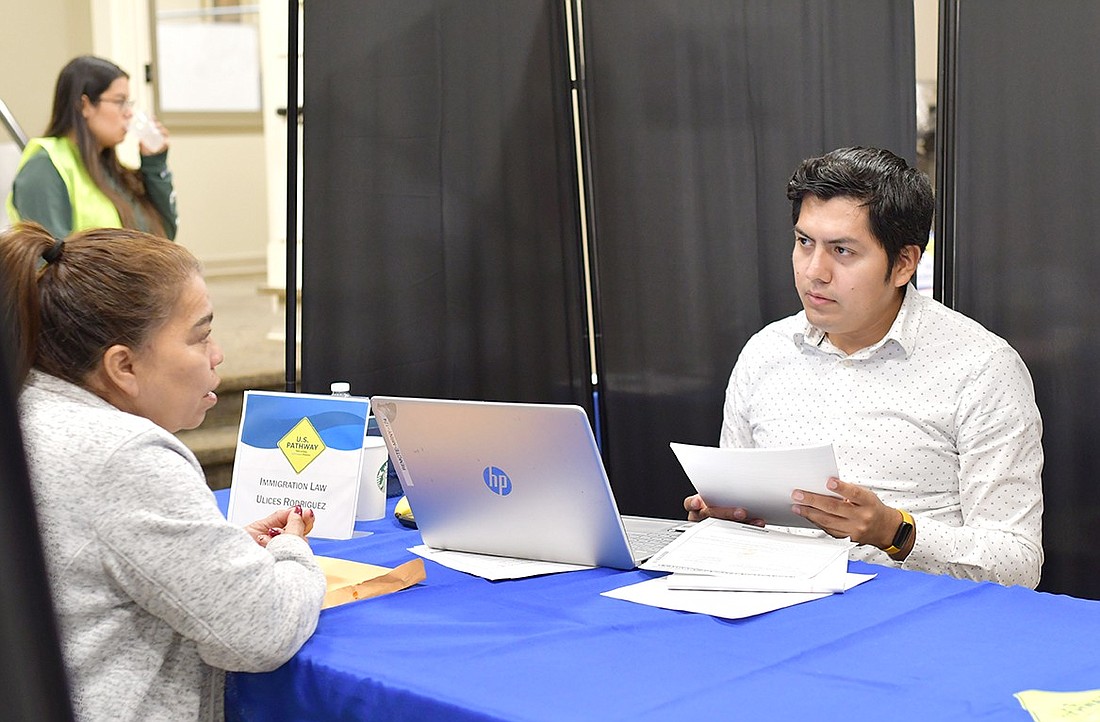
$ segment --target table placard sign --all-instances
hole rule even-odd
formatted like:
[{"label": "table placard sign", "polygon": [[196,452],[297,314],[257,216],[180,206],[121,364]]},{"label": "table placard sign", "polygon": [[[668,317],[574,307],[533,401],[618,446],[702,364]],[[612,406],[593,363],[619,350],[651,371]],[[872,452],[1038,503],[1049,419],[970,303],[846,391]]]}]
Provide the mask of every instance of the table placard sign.
[{"label": "table placard sign", "polygon": [[315,523],[310,536],[335,539],[350,539],[353,535],[361,469],[362,448],[369,414],[369,399],[365,398],[248,390],[245,394],[233,472],[227,518],[234,523],[245,525],[281,509],[298,505],[315,510]]}]

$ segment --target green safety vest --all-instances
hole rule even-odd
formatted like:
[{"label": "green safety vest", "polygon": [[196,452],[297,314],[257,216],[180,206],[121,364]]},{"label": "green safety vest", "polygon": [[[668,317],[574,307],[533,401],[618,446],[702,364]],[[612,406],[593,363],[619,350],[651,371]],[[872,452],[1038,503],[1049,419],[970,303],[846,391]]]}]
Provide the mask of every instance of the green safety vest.
[{"label": "green safety vest", "polygon": [[[41,149],[47,153],[66,186],[72,211],[72,231],[77,231],[90,228],[103,227],[121,228],[122,224],[116,207],[91,179],[74,142],[66,137],[44,137],[31,139],[26,146],[19,165],[19,169]],[[13,203],[13,195],[9,194],[7,205],[9,219],[13,224],[21,219]]]}]

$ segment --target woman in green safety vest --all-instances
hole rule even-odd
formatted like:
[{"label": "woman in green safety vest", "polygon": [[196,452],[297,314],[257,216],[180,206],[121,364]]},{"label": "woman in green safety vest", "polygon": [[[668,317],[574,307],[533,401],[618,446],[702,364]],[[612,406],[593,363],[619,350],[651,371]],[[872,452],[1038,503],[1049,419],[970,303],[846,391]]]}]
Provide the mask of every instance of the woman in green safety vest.
[{"label": "woman in green safety vest", "polygon": [[74,231],[98,227],[128,227],[174,240],[178,223],[172,177],[167,165],[167,133],[158,122],[152,121],[157,132],[140,140],[140,169],[125,167],[118,159],[116,146],[123,141],[134,117],[128,74],[112,62],[94,56],[81,56],[70,61],[62,70],[57,81],[49,126],[44,137],[32,139],[25,148],[7,205],[10,221],[33,220],[44,226],[55,238],[63,239]]}]

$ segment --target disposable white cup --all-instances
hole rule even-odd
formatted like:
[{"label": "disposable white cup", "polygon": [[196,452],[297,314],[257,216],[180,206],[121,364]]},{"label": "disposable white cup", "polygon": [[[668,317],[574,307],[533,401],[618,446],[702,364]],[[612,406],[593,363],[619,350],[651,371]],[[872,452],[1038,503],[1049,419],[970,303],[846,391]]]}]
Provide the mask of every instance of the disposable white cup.
[{"label": "disposable white cup", "polygon": [[359,495],[356,510],[356,521],[369,521],[383,518],[385,514],[386,500],[386,482],[388,470],[388,451],[382,438],[377,436],[365,436],[362,454]]},{"label": "disposable white cup", "polygon": [[164,147],[165,141],[157,126],[144,111],[138,110],[133,115],[131,120],[130,129],[150,153],[157,153]]}]

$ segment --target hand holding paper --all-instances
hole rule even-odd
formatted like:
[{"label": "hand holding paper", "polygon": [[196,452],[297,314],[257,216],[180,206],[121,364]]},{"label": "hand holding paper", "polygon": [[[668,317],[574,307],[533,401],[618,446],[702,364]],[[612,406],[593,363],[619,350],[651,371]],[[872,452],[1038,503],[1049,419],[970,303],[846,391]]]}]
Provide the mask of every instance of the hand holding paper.
[{"label": "hand holding paper", "polygon": [[798,448],[719,448],[671,443],[671,447],[698,493],[708,506],[723,507],[740,507],[770,524],[811,528],[816,526],[792,511],[791,493],[796,489],[827,495],[834,495],[825,487],[829,478],[839,476],[832,445]]}]

